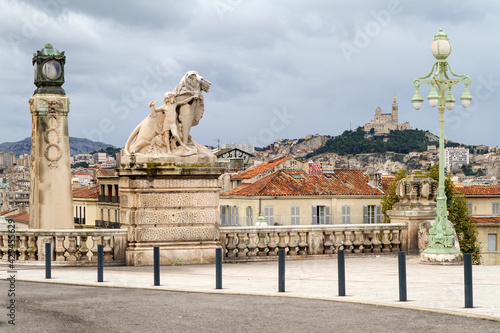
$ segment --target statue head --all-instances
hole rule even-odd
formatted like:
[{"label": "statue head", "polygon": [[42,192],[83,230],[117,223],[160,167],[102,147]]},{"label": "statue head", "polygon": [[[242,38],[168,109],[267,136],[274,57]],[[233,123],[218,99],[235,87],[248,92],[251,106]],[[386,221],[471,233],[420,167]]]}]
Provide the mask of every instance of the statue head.
[{"label": "statue head", "polygon": [[164,96],[164,103],[167,104],[175,104],[176,102],[176,95],[172,92],[166,92]]}]

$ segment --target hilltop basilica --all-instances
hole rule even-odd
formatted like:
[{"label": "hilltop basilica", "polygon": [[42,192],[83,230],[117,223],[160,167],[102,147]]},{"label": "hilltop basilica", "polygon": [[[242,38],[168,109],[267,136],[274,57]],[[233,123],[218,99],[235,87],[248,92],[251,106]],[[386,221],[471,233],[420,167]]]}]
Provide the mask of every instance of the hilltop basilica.
[{"label": "hilltop basilica", "polygon": [[406,130],[411,128],[409,122],[402,123],[402,124],[398,122],[398,105],[396,102],[396,95],[394,95],[394,100],[392,106],[392,113],[383,113],[379,106],[375,111],[374,120],[364,125],[364,131],[369,132],[373,128],[375,134],[385,133],[389,133],[390,130]]}]

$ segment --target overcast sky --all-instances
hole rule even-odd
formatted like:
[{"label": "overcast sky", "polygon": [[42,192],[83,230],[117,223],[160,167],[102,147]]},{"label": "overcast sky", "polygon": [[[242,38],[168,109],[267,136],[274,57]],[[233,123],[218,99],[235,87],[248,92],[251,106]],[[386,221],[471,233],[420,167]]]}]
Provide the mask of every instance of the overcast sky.
[{"label": "overcast sky", "polygon": [[[191,131],[194,140],[206,145],[216,145],[215,139],[225,142],[251,143],[261,147],[281,138],[301,138],[308,134],[340,135],[344,130],[361,126],[371,120],[378,105],[385,114],[390,112],[394,93],[397,97],[400,122],[409,121],[412,128],[424,129],[438,134],[438,111],[425,102],[420,111],[415,111],[410,101],[414,92],[413,79],[428,74],[435,60],[429,49],[434,35],[441,27],[447,33],[453,48],[448,60],[455,72],[472,76],[470,89],[473,99],[469,109],[462,109],[459,99],[464,87],[460,82],[453,90],[457,102],[454,110],[446,113],[445,138],[468,144],[500,145],[500,59],[499,55],[500,5],[497,1],[277,1],[262,0],[152,1],[77,1],[59,0],[19,1],[1,0],[0,5],[0,89],[1,111],[0,142],[17,141],[31,135],[31,122],[28,101],[35,89],[31,61],[33,54],[47,43],[66,53],[65,80],[64,88],[70,100],[69,126],[70,136],[86,138],[123,147],[130,133],[149,113],[148,102],[155,100],[160,106],[164,92],[173,90],[185,72],[195,70],[212,83],[210,92],[205,94],[205,111],[203,119]],[[425,85],[420,91],[424,99],[430,91]]]}]

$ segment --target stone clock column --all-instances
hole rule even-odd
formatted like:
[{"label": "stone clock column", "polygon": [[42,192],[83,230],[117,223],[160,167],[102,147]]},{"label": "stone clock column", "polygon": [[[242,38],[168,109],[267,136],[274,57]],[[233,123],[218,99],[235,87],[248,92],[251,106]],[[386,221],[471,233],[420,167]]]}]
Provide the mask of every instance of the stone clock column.
[{"label": "stone clock column", "polygon": [[68,125],[69,100],[63,89],[65,56],[64,52],[60,52],[47,43],[44,49],[40,50],[33,56],[34,73],[34,82],[37,88],[29,101],[32,118],[31,151],[31,174],[29,228],[37,229],[70,229],[74,227],[73,216],[71,180],[70,155]]}]

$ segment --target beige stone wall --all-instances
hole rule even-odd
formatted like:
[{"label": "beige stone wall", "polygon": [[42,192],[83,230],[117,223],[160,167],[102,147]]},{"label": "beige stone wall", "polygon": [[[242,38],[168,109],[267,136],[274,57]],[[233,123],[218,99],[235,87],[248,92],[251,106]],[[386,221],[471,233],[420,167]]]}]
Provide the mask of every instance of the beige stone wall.
[{"label": "beige stone wall", "polygon": [[492,213],[492,203],[495,202],[500,202],[500,198],[484,198],[486,197],[480,198],[466,197],[466,202],[471,202],[473,206],[472,209],[472,215],[491,215]]},{"label": "beige stone wall", "polygon": [[[291,225],[291,206],[299,207],[301,225],[312,225],[312,206],[325,206],[330,207],[330,216],[333,216],[333,224],[341,224],[342,206],[350,206],[351,224],[356,224],[363,223],[363,206],[368,205],[380,205],[381,196],[315,196],[311,197],[305,196],[293,196],[288,197],[261,197],[261,209],[263,216],[265,206],[272,206],[274,211],[274,222],[283,225]],[[221,196],[219,201],[221,206],[225,205],[238,207],[239,225],[246,225],[246,207],[252,207],[253,215],[252,225],[255,225],[259,210],[259,197],[251,197]]]},{"label": "beige stone wall", "polygon": [[[484,265],[500,265],[500,223],[481,223],[477,224],[478,234],[479,241],[481,242],[481,253]],[[497,240],[496,247],[497,251],[488,251],[488,234],[497,234]]]},{"label": "beige stone wall", "polygon": [[77,218],[76,211],[77,208],[79,212],[79,208],[82,207],[82,215],[83,213],[83,207],[85,207],[85,227],[95,227],[95,220],[98,219],[98,210],[97,199],[93,198],[73,198],[73,216]]}]

